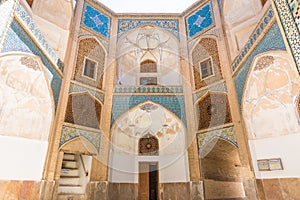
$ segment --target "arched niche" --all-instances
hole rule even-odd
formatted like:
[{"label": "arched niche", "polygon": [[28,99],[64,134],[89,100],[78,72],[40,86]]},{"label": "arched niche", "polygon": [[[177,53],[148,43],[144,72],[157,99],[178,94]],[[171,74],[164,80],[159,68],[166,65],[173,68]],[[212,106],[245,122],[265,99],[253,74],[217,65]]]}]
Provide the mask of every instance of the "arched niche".
[{"label": "arched niche", "polygon": [[209,128],[219,126],[233,122],[232,121],[231,114],[227,96],[227,95],[228,94],[224,93],[209,92],[201,98],[196,104],[197,109],[198,113],[198,130],[208,129]]},{"label": "arched niche", "polygon": [[[157,85],[181,85],[180,67],[179,48],[179,43],[177,38],[170,33],[154,25],[144,25],[133,29],[120,37],[117,44],[117,84],[122,85],[131,85],[133,86],[140,85],[140,77],[150,77],[157,76]],[[140,64],[147,60],[150,60],[155,62],[157,66],[157,71],[158,72],[140,73]]]},{"label": "arched niche", "polygon": [[47,141],[51,128],[52,121],[54,116],[54,103],[52,91],[45,68],[40,58],[34,55],[19,53],[12,53],[10,54],[0,55],[0,135],[20,137],[37,140]]},{"label": "arched niche", "polygon": [[[131,182],[138,183],[138,166],[139,162],[154,162],[158,163],[160,172],[159,174],[161,182],[186,182],[189,178],[189,173],[186,146],[185,127],[182,121],[174,114],[162,106],[151,101],[146,101],[132,108],[118,118],[113,125],[111,130],[112,136],[111,142],[110,163],[110,181],[115,182]],[[147,149],[148,139],[154,139],[149,144],[155,146],[154,150],[150,145],[150,152],[144,152],[140,153],[141,148],[140,147],[141,141],[147,141],[141,145]]]},{"label": "arched niche", "polygon": [[[245,197],[244,189],[242,179],[238,149],[231,143],[225,140],[218,137],[216,137],[205,145],[200,154],[200,163],[202,175],[204,179],[205,197],[207,199],[230,199],[241,198]],[[214,191],[218,191],[217,193]]]},{"label": "arched niche", "polygon": [[79,125],[97,129],[100,129],[100,123],[102,106],[100,102],[89,94],[90,93],[81,93],[75,94],[77,93],[73,94],[70,94],[68,100],[67,108],[65,116],[65,122],[66,122]]},{"label": "arched niche", "polygon": [[243,95],[242,104],[242,110],[249,136],[249,138],[254,139],[264,138],[295,133],[300,132],[299,119],[297,115],[297,99],[300,89],[300,80],[296,68],[286,52],[270,52],[268,53],[262,54],[255,57],[248,75]]},{"label": "arched niche", "polygon": [[191,54],[193,67],[194,80],[195,88],[196,90],[222,79],[222,75],[219,56],[217,42],[215,38],[207,37],[203,38],[201,38],[197,44],[193,49]]},{"label": "arched niche", "polygon": [[78,45],[78,49],[76,63],[75,71],[73,76],[73,80],[81,82],[90,86],[95,87],[99,89],[102,89],[104,69],[105,64],[106,54],[105,50],[99,42],[93,37],[84,37],[79,40]]},{"label": "arched niche", "polygon": [[47,74],[46,68],[43,64],[40,58],[34,55],[16,52],[14,53],[0,54],[0,156],[3,161],[0,176],[4,180],[32,180],[40,181],[42,177],[44,166],[48,148],[48,142],[52,128],[52,123],[54,118],[55,108],[54,99],[50,85],[50,74]]}]

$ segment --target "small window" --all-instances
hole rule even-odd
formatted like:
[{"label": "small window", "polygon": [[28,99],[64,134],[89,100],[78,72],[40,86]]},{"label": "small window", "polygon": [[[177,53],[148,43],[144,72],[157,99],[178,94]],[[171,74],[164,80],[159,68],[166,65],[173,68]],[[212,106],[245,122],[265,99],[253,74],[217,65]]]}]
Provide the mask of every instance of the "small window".
[{"label": "small window", "polygon": [[157,73],[157,66],[155,62],[150,60],[147,60],[143,61],[140,65],[140,73]]},{"label": "small window", "polygon": [[200,67],[201,75],[202,79],[204,79],[213,75],[214,75],[212,64],[212,61],[210,57],[209,59],[207,59],[200,63]]},{"label": "small window", "polygon": [[141,77],[140,80],[140,85],[157,85],[157,77]]},{"label": "small window", "polygon": [[93,79],[95,79],[95,75],[96,71],[97,62],[91,60],[87,58],[85,58],[84,72],[83,75]]}]

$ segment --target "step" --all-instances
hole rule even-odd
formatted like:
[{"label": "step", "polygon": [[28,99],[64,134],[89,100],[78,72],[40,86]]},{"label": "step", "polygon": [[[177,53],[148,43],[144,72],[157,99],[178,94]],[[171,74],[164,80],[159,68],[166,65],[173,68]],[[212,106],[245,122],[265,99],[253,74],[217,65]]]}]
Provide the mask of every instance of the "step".
[{"label": "step", "polygon": [[85,198],[84,194],[60,194],[57,196],[57,200],[83,200],[85,199],[84,196]]},{"label": "step", "polygon": [[61,171],[60,177],[61,176],[66,176],[64,177],[71,176],[69,177],[79,176],[79,170],[77,169],[67,169],[63,168]]},{"label": "step", "polygon": [[78,167],[77,166],[77,162],[75,161],[63,161],[62,166],[63,169],[77,169]]},{"label": "step", "polygon": [[82,194],[84,193],[83,188],[84,187],[78,186],[59,186],[58,189],[58,194]]},{"label": "step", "polygon": [[68,177],[61,177],[59,181],[59,185],[67,185],[71,186],[75,185],[73,186],[81,185],[80,178],[78,177],[74,178]]},{"label": "step", "polygon": [[75,155],[73,154],[64,154],[63,159],[64,160],[76,161],[75,160]]}]

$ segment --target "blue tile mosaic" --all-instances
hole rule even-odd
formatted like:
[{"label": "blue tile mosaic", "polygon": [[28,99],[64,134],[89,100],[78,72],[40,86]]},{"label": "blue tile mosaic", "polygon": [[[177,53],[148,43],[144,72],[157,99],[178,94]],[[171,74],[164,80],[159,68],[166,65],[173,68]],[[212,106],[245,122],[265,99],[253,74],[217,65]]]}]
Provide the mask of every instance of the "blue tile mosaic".
[{"label": "blue tile mosaic", "polygon": [[197,34],[202,32],[208,29],[214,25],[214,21],[213,16],[212,5],[210,1],[209,3],[205,5],[195,12],[189,16],[188,16],[186,20],[187,32],[188,37],[190,38],[196,35]]},{"label": "blue tile mosaic", "polygon": [[72,140],[76,138],[83,137],[89,141],[97,150],[99,153],[100,149],[100,144],[101,134],[99,130],[99,132],[81,129],[81,128],[69,126],[66,124],[64,124],[62,128],[62,132],[60,140],[59,147],[61,147],[67,142]]},{"label": "blue tile mosaic", "polygon": [[117,93],[160,93],[164,94],[169,93],[183,93],[183,89],[182,86],[172,86],[168,87],[164,86],[117,86],[114,88],[114,92]]},{"label": "blue tile mosaic", "polygon": [[96,32],[108,39],[109,39],[110,35],[110,27],[111,19],[107,16],[91,6],[87,4],[85,4],[84,9],[84,14],[82,20],[83,25]]},{"label": "blue tile mosaic", "polygon": [[14,19],[9,30],[3,46],[2,52],[23,52],[30,53],[36,55],[40,57],[43,63],[50,72],[51,72],[52,76],[51,86],[54,97],[54,99],[56,106],[57,106],[61,85],[62,79],[59,74],[55,69],[55,68],[43,53],[24,30],[18,22]]},{"label": "blue tile mosaic", "polygon": [[167,109],[171,112],[175,114],[178,118],[182,120],[185,125],[186,123],[185,107],[184,96],[182,95],[176,95],[178,96],[171,95],[167,96],[167,95],[162,96],[158,95],[152,96],[144,96],[118,95],[114,95],[113,98],[112,114],[111,121],[111,125],[113,124],[115,120],[117,120],[120,116],[131,108],[137,105],[146,101],[151,101],[155,103],[159,104]]},{"label": "blue tile mosaic", "polygon": [[274,18],[274,12],[272,8],[273,7],[270,7],[260,22],[257,26],[252,34],[246,44],[240,52],[240,53],[235,59],[232,65],[232,71],[235,71],[236,69],[250,50],[255,43],[259,37],[259,36],[263,34],[263,30],[266,28],[269,23],[271,23],[272,18]]},{"label": "blue tile mosaic", "polygon": [[300,75],[300,31],[299,33],[300,25],[300,15],[299,11],[300,7],[300,1],[290,0],[288,2],[285,0],[276,0],[275,2],[274,0],[278,13],[279,13],[279,17],[285,33],[287,39],[294,58],[299,73]]},{"label": "blue tile mosaic", "polygon": [[215,138],[220,138],[225,140],[231,143],[235,146],[238,147],[238,145],[237,140],[234,128],[234,126],[230,126],[228,127],[222,128],[205,132],[203,133],[198,133],[197,135],[197,139],[199,154],[199,156],[203,148],[205,148],[205,145],[211,141]]},{"label": "blue tile mosaic", "polygon": [[238,97],[239,104],[241,105],[241,102],[247,76],[252,63],[255,56],[261,53],[270,51],[279,50],[286,50],[286,48],[278,25],[277,22],[275,22],[260,42],[251,53],[247,59],[243,64],[240,69],[237,73],[234,78],[235,85]]},{"label": "blue tile mosaic", "polygon": [[118,21],[118,37],[119,37],[125,33],[137,27],[148,24],[157,26],[171,33],[178,39],[179,39],[179,31],[178,20],[133,20],[135,19],[127,20],[123,19]]}]

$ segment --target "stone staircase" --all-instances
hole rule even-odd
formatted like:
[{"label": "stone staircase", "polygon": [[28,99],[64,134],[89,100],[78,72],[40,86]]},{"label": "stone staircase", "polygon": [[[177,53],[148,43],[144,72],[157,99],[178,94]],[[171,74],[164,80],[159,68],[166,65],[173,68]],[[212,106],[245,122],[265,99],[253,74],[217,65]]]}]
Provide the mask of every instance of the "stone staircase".
[{"label": "stone staircase", "polygon": [[58,200],[79,200],[84,199],[84,194],[85,186],[83,185],[84,173],[85,172],[81,172],[80,165],[80,157],[79,155],[69,154],[65,153],[63,159],[62,167],[61,171],[59,184],[58,191]]}]

